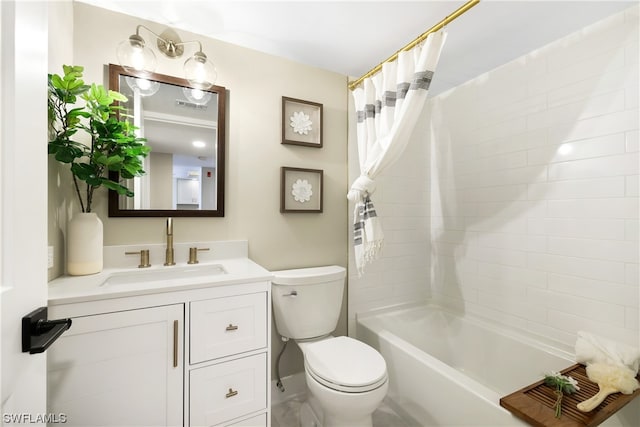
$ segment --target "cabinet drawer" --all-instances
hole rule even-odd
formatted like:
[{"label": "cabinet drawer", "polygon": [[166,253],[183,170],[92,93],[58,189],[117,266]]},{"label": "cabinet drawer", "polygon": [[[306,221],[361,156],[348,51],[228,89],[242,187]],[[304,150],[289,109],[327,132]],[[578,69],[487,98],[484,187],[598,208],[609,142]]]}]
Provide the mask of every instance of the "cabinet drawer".
[{"label": "cabinet drawer", "polygon": [[252,412],[265,409],[267,404],[267,378],[266,353],[260,354],[210,366],[190,370],[190,400],[189,404],[190,418],[190,424],[196,426],[212,426]]},{"label": "cabinet drawer", "polygon": [[267,315],[267,292],[191,302],[190,321],[190,363],[192,364],[266,347],[266,342],[268,322]]},{"label": "cabinet drawer", "polygon": [[263,413],[256,416],[241,421],[235,422],[231,424],[225,424],[225,427],[267,427],[267,413]]}]

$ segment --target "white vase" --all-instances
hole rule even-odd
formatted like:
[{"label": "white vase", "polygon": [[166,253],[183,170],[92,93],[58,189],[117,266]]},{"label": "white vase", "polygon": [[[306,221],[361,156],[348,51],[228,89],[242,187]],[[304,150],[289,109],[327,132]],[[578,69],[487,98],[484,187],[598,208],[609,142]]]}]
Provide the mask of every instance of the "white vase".
[{"label": "white vase", "polygon": [[103,269],[103,226],[102,222],[95,213],[76,213],[69,222],[67,232],[67,271],[69,275],[86,275],[98,273]]}]

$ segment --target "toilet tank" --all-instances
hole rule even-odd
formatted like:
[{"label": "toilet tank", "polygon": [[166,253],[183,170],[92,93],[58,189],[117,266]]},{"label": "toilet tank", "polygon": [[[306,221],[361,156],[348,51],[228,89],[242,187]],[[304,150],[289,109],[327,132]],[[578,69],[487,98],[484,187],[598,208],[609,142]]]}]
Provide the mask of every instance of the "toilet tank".
[{"label": "toilet tank", "polygon": [[346,272],[345,268],[338,266],[324,266],[289,270],[273,271],[272,290],[273,311],[277,330],[282,336],[294,339],[308,339],[330,334],[335,330],[340,315]]}]

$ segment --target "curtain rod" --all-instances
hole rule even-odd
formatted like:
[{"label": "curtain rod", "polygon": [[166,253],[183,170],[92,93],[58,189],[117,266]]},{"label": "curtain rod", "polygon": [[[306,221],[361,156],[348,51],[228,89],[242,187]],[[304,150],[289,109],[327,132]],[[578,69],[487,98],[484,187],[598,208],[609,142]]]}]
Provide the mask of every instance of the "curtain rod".
[{"label": "curtain rod", "polygon": [[454,20],[479,3],[481,0],[470,0],[456,10],[451,14],[447,16],[441,21],[422,34],[399,50],[387,59],[356,80],[348,83],[348,88],[353,91],[359,84],[367,78],[375,74],[381,70],[384,63],[390,62],[396,60],[400,52],[410,50],[427,38],[428,35],[441,29]]}]

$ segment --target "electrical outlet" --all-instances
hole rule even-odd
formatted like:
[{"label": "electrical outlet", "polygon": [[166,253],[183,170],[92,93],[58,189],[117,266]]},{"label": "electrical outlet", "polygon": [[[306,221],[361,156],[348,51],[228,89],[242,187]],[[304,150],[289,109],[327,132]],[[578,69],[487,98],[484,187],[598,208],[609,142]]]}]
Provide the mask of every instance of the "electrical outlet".
[{"label": "electrical outlet", "polygon": [[48,269],[54,267],[54,246],[48,246]]}]

